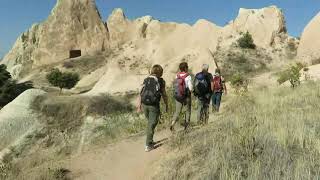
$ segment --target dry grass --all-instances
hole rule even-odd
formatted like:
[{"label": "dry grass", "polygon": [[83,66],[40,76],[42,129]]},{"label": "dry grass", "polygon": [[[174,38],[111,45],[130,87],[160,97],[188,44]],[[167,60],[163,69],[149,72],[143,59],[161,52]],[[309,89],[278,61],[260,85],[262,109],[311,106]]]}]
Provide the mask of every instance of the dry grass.
[{"label": "dry grass", "polygon": [[[133,107],[127,101],[121,97],[112,97],[108,95],[94,96],[56,96],[48,94],[38,98],[32,105],[32,108],[41,115],[39,118],[43,128],[38,130],[27,136],[17,146],[11,147],[11,153],[6,156],[3,164],[0,168],[0,179],[49,179],[70,179],[68,170],[64,168],[64,160],[73,154],[82,152],[89,148],[93,148],[94,143],[106,143],[111,142],[138,132],[145,128],[146,120],[140,116],[132,116]],[[91,120],[87,121],[90,116]]]},{"label": "dry grass", "polygon": [[319,85],[315,83],[308,83],[294,90],[285,87],[271,91],[269,90],[257,92],[243,97],[237,97],[233,99],[231,103],[227,105],[226,112],[219,116],[215,117],[214,123],[205,128],[190,133],[186,135],[179,136],[170,142],[171,153],[167,157],[161,164],[161,167],[154,179],[302,179],[318,179],[320,175],[320,116],[318,112],[320,105],[320,98]]}]

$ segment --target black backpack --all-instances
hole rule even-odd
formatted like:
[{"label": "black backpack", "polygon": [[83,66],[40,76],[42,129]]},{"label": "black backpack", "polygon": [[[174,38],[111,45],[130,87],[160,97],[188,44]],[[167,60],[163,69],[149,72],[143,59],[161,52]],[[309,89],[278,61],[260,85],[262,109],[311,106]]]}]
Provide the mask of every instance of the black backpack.
[{"label": "black backpack", "polygon": [[194,87],[195,85],[194,91],[194,95],[199,97],[203,97],[207,95],[209,92],[210,94],[210,85],[205,74],[201,72],[197,74],[196,74],[194,82]]},{"label": "black backpack", "polygon": [[141,100],[144,105],[155,105],[159,104],[161,96],[160,88],[160,84],[158,80],[155,76],[148,76],[144,81],[144,85],[143,89],[141,93]]}]

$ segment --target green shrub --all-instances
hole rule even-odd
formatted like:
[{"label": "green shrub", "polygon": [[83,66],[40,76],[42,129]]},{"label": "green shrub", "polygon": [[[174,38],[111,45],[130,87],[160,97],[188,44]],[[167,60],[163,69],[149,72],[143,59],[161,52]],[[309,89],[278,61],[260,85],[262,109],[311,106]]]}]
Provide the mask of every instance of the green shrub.
[{"label": "green shrub", "polygon": [[251,34],[247,31],[246,33],[241,36],[243,37],[241,37],[237,40],[238,46],[244,49],[254,49],[256,48],[256,44],[255,46],[254,41]]},{"label": "green shrub", "polygon": [[49,83],[56,87],[59,87],[61,91],[63,88],[70,89],[74,87],[80,79],[78,74],[77,73],[73,73],[67,72],[66,73],[62,72],[58,69],[54,69],[47,75],[47,79]]},{"label": "green shrub", "polygon": [[279,73],[279,77],[278,80],[277,80],[280,85],[288,81],[290,82],[292,88],[294,88],[299,85],[300,85],[300,79],[301,75],[300,71],[304,68],[304,65],[300,63],[296,63],[296,64],[291,66],[283,71]]},{"label": "green shrub", "polygon": [[33,87],[32,82],[28,81],[28,82],[21,83],[17,83],[17,82],[11,79],[11,77],[10,73],[6,70],[6,66],[4,65],[0,65],[0,107],[2,107],[9,103],[26,90],[31,88]]},{"label": "green shrub", "polygon": [[235,74],[230,78],[230,82],[232,87],[235,88],[236,93],[239,93],[243,91],[243,92],[247,92],[248,88],[248,80],[243,74],[237,73]]},{"label": "green shrub", "polygon": [[4,85],[6,81],[7,82],[10,78],[11,80],[11,76],[9,72],[7,71],[6,70],[6,66],[2,64],[0,66],[0,87]]}]

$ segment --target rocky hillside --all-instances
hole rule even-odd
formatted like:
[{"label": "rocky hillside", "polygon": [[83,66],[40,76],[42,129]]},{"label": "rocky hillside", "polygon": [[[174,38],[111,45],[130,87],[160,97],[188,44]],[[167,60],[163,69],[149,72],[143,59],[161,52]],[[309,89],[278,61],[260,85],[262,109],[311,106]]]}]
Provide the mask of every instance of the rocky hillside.
[{"label": "rocky hillside", "polygon": [[[273,65],[288,59],[285,50],[289,42],[294,42],[294,47],[299,42],[287,34],[284,15],[280,9],[274,6],[258,9],[240,9],[238,16],[224,27],[220,27],[211,22],[201,19],[193,25],[159,21],[149,16],[129,20],[121,9],[115,9],[106,21],[102,20],[96,7],[94,0],[58,0],[56,6],[46,21],[33,26],[19,37],[13,48],[4,58],[3,63],[7,65],[14,77],[21,80],[30,80],[43,82],[48,69],[55,67],[65,68],[65,63],[77,61],[69,58],[69,50],[82,50],[82,59],[100,59],[99,62],[89,60],[86,64],[100,64],[95,68],[80,72],[82,78],[77,87],[78,91],[89,90],[93,94],[104,92],[114,93],[119,92],[135,91],[153,64],[158,63],[165,67],[165,79],[170,83],[176,72],[178,64],[183,61],[189,62],[193,74],[198,71],[203,63],[209,64],[212,70],[216,67],[209,49],[214,53],[220,50],[228,51],[231,47],[238,48],[234,45],[243,32],[248,31],[252,36],[259,52],[266,55],[263,59],[271,57]],[[218,59],[223,64],[225,60]],[[75,67],[70,69],[78,71]]]}]

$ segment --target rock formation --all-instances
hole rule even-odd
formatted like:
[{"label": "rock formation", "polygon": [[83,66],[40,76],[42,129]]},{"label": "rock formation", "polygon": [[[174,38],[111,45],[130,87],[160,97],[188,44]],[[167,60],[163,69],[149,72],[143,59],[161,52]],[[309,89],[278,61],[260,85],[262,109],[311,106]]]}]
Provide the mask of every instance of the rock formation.
[{"label": "rock formation", "polygon": [[24,70],[43,65],[50,64],[61,61],[69,57],[69,51],[75,49],[80,49],[83,54],[92,54],[96,52],[102,51],[108,47],[109,41],[107,28],[105,23],[101,19],[100,15],[93,0],[58,0],[55,7],[46,21],[42,23],[34,25],[26,32],[19,37],[12,49],[4,58],[3,63],[7,64],[9,70],[13,75],[15,77],[19,77]]},{"label": "rock formation", "polygon": [[319,39],[320,31],[320,13],[318,13],[311,21],[306,27],[303,32],[301,37],[300,44],[298,50],[298,57],[303,60],[307,62],[312,63],[312,61],[315,61],[320,59],[320,37]]},{"label": "rock formation", "polygon": [[15,143],[25,135],[26,135],[36,127],[40,125],[38,121],[37,122],[38,115],[33,112],[31,105],[35,98],[46,93],[41,90],[32,89],[26,91],[19,96],[13,101],[4,107],[0,111],[0,126],[1,130],[0,135],[0,160],[1,162],[2,150],[3,150],[10,145]]},{"label": "rock formation", "polygon": [[[152,65],[158,63],[165,67],[165,77],[169,82],[177,71],[177,67],[180,62],[185,61],[189,63],[193,74],[200,70],[202,63],[208,63],[213,71],[215,64],[211,55],[208,50],[214,51],[219,47],[230,47],[239,38],[241,33],[249,31],[258,47],[273,49],[277,44],[282,44],[287,37],[284,18],[281,10],[273,6],[257,10],[249,9],[240,9],[238,17],[233,21],[224,27],[220,27],[206,20],[201,19],[192,25],[169,22],[162,22],[149,16],[142,17],[134,20],[128,20],[121,9],[115,9],[109,17],[106,23],[102,21],[93,0],[58,0],[57,4],[48,19],[43,23],[34,26],[19,38],[11,51],[5,57],[3,63],[7,64],[9,70],[15,78],[26,77],[31,70],[43,65],[52,66],[68,58],[69,49],[81,49],[84,54],[88,55],[108,49],[118,55],[110,59],[106,65],[94,74],[82,74],[83,80],[79,82],[78,88],[87,86],[92,78],[97,83],[91,92],[113,92],[135,90],[139,87],[140,80],[145,76]],[[122,84],[127,84],[124,88]]]},{"label": "rock formation", "polygon": [[283,14],[281,10],[275,6],[271,6],[266,8],[258,9],[246,9],[240,8],[238,16],[234,21],[232,21],[224,27],[223,32],[224,36],[227,37],[231,35],[235,35],[249,31],[253,38],[256,45],[262,47],[267,48],[271,46],[275,43],[277,37],[278,37],[282,34],[286,34],[286,28],[285,19]]}]

